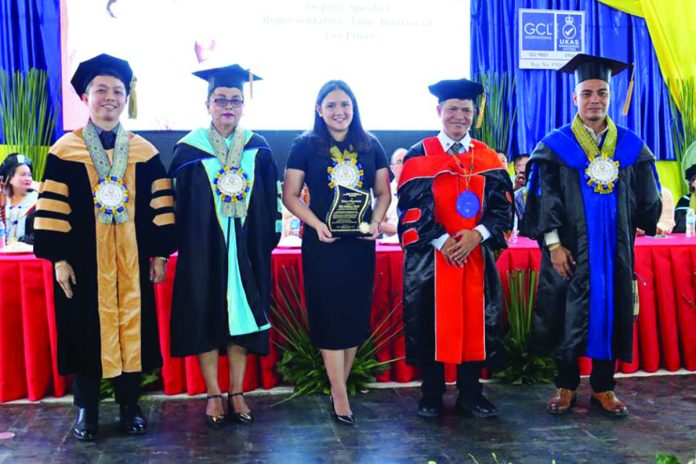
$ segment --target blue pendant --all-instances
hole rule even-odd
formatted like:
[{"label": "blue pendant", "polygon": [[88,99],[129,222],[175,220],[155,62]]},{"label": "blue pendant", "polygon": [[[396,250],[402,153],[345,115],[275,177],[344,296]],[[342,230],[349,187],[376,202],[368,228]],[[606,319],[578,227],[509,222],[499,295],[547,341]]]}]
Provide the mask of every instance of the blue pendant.
[{"label": "blue pendant", "polygon": [[468,219],[476,216],[479,211],[480,207],[480,203],[478,198],[471,190],[466,190],[458,195],[456,202],[456,208],[459,214],[463,217]]}]

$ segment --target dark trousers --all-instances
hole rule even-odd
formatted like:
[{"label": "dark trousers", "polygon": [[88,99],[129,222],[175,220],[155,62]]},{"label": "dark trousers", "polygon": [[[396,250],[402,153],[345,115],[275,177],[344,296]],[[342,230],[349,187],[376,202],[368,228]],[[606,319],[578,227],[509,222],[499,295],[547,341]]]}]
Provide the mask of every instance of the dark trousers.
[{"label": "dark trousers", "polygon": [[[590,384],[594,392],[601,392],[614,390],[616,383],[614,379],[615,365],[615,361],[611,360],[602,360],[592,359],[592,371],[590,377]],[[577,361],[569,364],[556,360],[557,374],[555,378],[555,383],[557,388],[564,388],[572,390],[576,390],[580,382],[580,372]]]},{"label": "dark trousers", "polygon": [[[101,379],[80,374],[75,374],[73,380],[73,384],[74,404],[80,408],[97,409],[99,404],[99,392]],[[110,380],[114,388],[116,402],[121,405],[132,405],[137,403],[140,395],[141,372],[136,373],[125,373]]]},{"label": "dark trousers", "polygon": [[[435,405],[441,403],[442,397],[446,390],[444,367],[443,363],[434,361],[434,352],[431,358],[427,359],[422,358],[419,366],[421,370],[422,383],[421,389],[424,402]],[[479,381],[481,370],[481,362],[466,362],[457,366],[457,379],[456,384],[459,391],[460,398],[465,402],[472,401],[482,393],[482,385]]]}]

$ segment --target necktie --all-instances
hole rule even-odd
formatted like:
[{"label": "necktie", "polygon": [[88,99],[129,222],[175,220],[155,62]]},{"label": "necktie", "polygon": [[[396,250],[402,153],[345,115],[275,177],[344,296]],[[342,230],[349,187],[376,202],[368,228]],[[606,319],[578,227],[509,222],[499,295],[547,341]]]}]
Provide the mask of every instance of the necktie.
[{"label": "necktie", "polygon": [[459,153],[463,145],[459,142],[455,142],[449,149],[448,152],[449,154],[453,154],[454,155]]},{"label": "necktie", "polygon": [[99,136],[100,140],[104,149],[107,150],[114,148],[115,143],[116,135],[113,131],[109,131],[103,130]]}]

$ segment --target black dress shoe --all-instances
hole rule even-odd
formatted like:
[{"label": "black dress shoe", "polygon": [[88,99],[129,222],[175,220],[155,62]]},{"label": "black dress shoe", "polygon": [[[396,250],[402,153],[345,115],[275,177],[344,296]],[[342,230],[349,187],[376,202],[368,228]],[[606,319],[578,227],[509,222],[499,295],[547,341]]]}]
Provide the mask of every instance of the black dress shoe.
[{"label": "black dress shoe", "polygon": [[[215,430],[220,429],[225,426],[225,421],[226,417],[224,414],[218,415],[208,415],[206,412],[205,417],[207,426]],[[206,395],[206,402],[212,399],[215,400],[220,399],[221,402],[223,397],[220,393],[216,395]]]},{"label": "black dress shoe", "polygon": [[79,408],[72,430],[73,436],[81,441],[95,441],[98,431],[98,409],[86,408]]},{"label": "black dress shoe", "polygon": [[141,435],[146,433],[148,424],[138,404],[134,404],[130,405],[120,405],[120,414],[119,423],[121,432],[128,435]]},{"label": "black dress shoe", "polygon": [[419,403],[417,414],[419,416],[428,419],[438,418],[441,414],[442,410],[442,401],[429,401],[425,399],[421,399]]},{"label": "black dress shoe", "polygon": [[233,405],[232,398],[236,396],[244,396],[243,392],[228,393],[228,416],[233,420],[240,424],[247,425],[251,425],[254,421],[254,417],[252,412],[244,413],[236,412]]},{"label": "black dress shoe", "polygon": [[472,415],[476,417],[492,417],[497,415],[497,408],[488,400],[482,395],[478,395],[474,400],[468,400],[461,397],[456,400],[456,408],[458,412],[468,415]]},{"label": "black dress shoe", "polygon": [[333,398],[330,394],[330,398],[332,409],[332,416],[335,422],[343,425],[350,426],[355,426],[355,419],[353,414],[347,415],[340,415],[336,413],[335,407],[333,403]]}]

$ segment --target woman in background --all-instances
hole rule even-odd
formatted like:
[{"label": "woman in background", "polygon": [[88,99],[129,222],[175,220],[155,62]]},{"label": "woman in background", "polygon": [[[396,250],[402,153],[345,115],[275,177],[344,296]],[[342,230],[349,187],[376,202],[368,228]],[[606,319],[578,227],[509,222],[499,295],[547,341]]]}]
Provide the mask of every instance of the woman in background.
[{"label": "woman in background", "polygon": [[0,167],[0,205],[3,209],[6,232],[6,240],[8,244],[18,241],[33,245],[33,226],[35,207],[38,197],[38,192],[32,187],[32,162],[24,155],[14,153],[7,156]]}]

